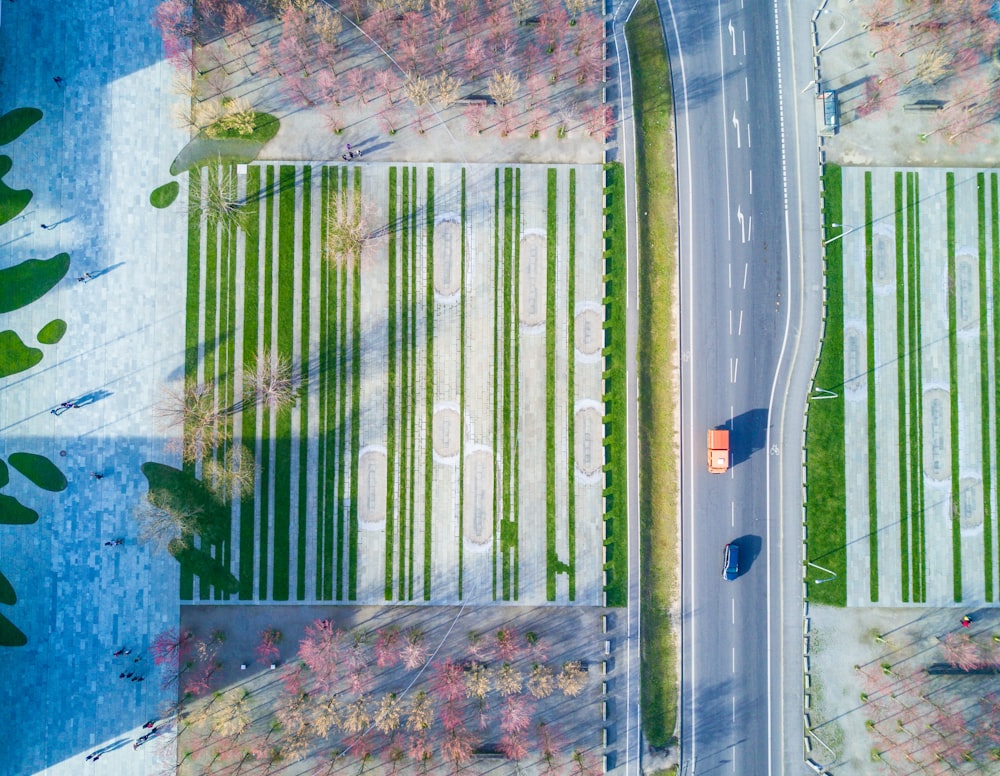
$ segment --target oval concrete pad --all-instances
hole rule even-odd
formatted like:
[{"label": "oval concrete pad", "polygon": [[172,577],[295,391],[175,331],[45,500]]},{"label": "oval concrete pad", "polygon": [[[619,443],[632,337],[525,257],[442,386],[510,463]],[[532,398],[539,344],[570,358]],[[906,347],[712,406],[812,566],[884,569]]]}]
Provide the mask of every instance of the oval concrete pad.
[{"label": "oval concrete pad", "polygon": [[960,517],[960,527],[962,531],[980,528],[983,523],[983,482],[977,478],[962,478],[960,482],[959,511]]},{"label": "oval concrete pad", "polygon": [[926,476],[933,480],[942,481],[950,478],[950,466],[951,462],[949,432],[950,405],[948,391],[936,387],[925,392],[923,401],[924,451],[924,468]]},{"label": "oval concrete pad", "polygon": [[436,410],[433,416],[433,449],[438,456],[446,458],[459,454],[461,428],[459,414],[456,410],[449,408]]},{"label": "oval concrete pad", "polygon": [[955,297],[956,321],[958,330],[978,328],[980,314],[978,292],[978,265],[974,258],[966,254],[956,257]]},{"label": "oval concrete pad", "polygon": [[596,408],[588,407],[576,412],[575,419],[576,424],[574,442],[574,452],[576,468],[585,475],[594,475],[604,464],[603,445],[603,428],[602,417]]},{"label": "oval concrete pad", "polygon": [[604,340],[601,315],[598,311],[591,309],[586,309],[576,316],[574,329],[576,350],[585,355],[594,355],[600,352]]},{"label": "oval concrete pad", "polygon": [[372,525],[385,522],[386,512],[386,475],[387,469],[385,452],[377,449],[362,450],[359,457],[358,480],[358,518],[361,523]]},{"label": "oval concrete pad", "polygon": [[524,236],[521,242],[520,273],[521,294],[520,299],[520,318],[522,323],[530,326],[544,324],[546,320],[546,241],[543,236],[536,234],[529,234]]},{"label": "oval concrete pad", "polygon": [[461,288],[462,267],[461,258],[461,227],[459,223],[448,221],[435,224],[434,233],[434,287],[436,292],[443,296],[450,296],[458,293]]},{"label": "oval concrete pad", "polygon": [[465,457],[464,478],[465,476],[463,532],[464,539],[474,544],[482,545],[490,541],[493,533],[494,471],[494,458],[491,452],[484,450],[478,450]]}]

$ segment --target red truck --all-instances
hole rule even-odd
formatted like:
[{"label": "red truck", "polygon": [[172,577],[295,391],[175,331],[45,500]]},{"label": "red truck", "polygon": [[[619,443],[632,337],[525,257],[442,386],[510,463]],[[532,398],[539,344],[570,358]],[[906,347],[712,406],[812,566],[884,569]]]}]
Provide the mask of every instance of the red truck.
[{"label": "red truck", "polygon": [[729,431],[724,429],[709,429],[707,438],[708,458],[708,472],[713,473],[724,473],[728,470],[730,449],[729,442]]}]

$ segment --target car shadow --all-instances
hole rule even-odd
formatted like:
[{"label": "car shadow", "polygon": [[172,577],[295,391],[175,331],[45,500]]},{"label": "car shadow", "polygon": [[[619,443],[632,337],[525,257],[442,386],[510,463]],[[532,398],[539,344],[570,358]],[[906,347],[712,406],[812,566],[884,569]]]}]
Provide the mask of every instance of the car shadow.
[{"label": "car shadow", "polygon": [[739,570],[737,578],[741,577],[750,570],[761,552],[763,544],[761,537],[753,534],[746,534],[735,539],[730,543],[739,546]]}]

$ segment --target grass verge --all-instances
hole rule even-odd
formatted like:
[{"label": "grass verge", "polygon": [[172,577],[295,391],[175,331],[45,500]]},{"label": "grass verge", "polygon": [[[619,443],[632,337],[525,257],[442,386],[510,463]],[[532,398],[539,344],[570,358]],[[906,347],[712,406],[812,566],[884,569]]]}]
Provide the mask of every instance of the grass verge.
[{"label": "grass verge", "polygon": [[962,581],[960,515],[959,409],[958,367],[956,262],[955,243],[955,177],[952,171],[946,174],[947,246],[947,283],[949,330],[950,418],[951,464],[951,524],[953,567],[953,597],[956,602],[962,601]]},{"label": "grass verge", "polygon": [[546,264],[546,325],[545,329],[546,345],[546,595],[548,601],[556,601],[556,576],[559,564],[556,542],[556,516],[555,493],[556,481],[555,458],[555,394],[556,292],[557,198],[557,169],[549,168],[547,172],[547,220],[546,241],[547,245]]},{"label": "grass verge", "polygon": [[[807,578],[807,596],[810,602],[839,606],[846,605],[846,498],[844,425],[843,282],[842,227],[828,227],[827,232],[825,279],[826,297],[824,328],[820,357],[814,380],[814,393],[810,398],[807,421],[806,442],[807,479],[806,505],[807,560],[811,565]],[[823,170],[824,192],[824,223],[828,225],[842,221],[841,167],[829,163]]]},{"label": "grass verge", "polygon": [[877,452],[877,433],[875,416],[876,406],[875,321],[873,273],[873,229],[872,174],[867,170],[864,175],[865,219],[864,225],[865,249],[866,325],[867,422],[869,534],[869,584],[870,600],[877,603],[879,596],[878,553]]},{"label": "grass verge", "polygon": [[632,67],[637,143],[637,201],[640,253],[639,290],[641,315],[639,321],[640,530],[643,622],[641,647],[642,663],[641,707],[643,732],[651,747],[664,747],[675,741],[678,697],[678,663],[670,608],[678,598],[678,501],[679,461],[675,445],[677,393],[676,374],[664,373],[664,364],[676,363],[676,253],[677,225],[670,73],[658,10],[653,0],[640,0],[626,29]]}]

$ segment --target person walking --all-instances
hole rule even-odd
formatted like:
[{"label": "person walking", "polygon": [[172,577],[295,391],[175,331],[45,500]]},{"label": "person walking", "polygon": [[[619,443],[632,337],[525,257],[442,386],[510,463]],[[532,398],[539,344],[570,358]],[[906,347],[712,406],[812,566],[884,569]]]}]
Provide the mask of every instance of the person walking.
[{"label": "person walking", "polygon": [[65,83],[65,79],[60,76],[54,76],[53,80],[59,88],[63,88]]}]

